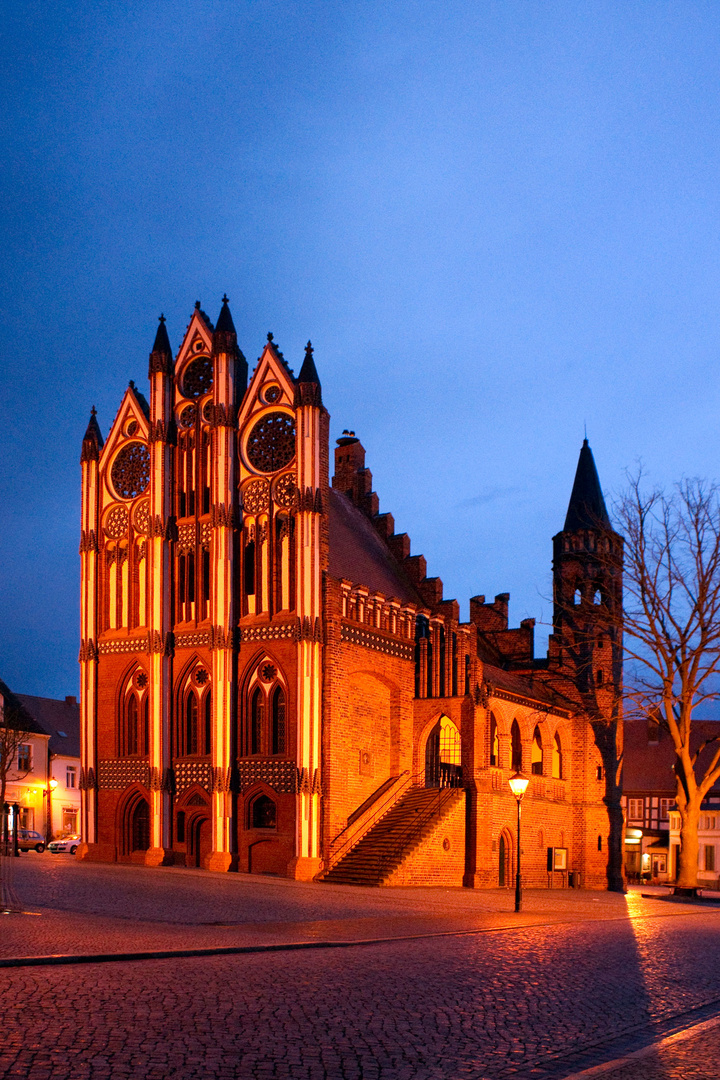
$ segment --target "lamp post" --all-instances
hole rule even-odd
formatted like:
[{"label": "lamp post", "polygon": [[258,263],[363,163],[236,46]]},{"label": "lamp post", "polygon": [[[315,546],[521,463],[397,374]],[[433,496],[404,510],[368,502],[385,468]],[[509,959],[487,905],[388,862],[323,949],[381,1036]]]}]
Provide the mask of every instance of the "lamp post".
[{"label": "lamp post", "polygon": [[515,899],[515,912],[520,912],[522,907],[521,876],[520,862],[521,858],[521,843],[520,839],[521,821],[521,803],[529,783],[529,778],[518,771],[508,781],[511,790],[517,802],[517,845]]},{"label": "lamp post", "polygon": [[45,795],[47,800],[46,805],[46,821],[45,825],[46,839],[46,843],[49,843],[52,838],[52,794],[58,785],[58,781],[54,778],[49,777],[47,787],[43,794]]}]

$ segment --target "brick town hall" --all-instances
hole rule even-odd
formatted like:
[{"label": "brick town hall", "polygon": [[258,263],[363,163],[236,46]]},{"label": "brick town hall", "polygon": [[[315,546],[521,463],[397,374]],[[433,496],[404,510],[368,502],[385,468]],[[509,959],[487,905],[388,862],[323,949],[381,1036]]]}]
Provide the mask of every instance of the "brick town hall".
[{"label": "brick town hall", "polygon": [[610,615],[622,602],[622,541],[610,526],[591,450],[583,443],[564,528],[553,538],[554,624],[547,658],[533,658],[534,619],[508,628],[508,594],[470,599],[470,622],[460,623],[458,602],[444,599],[442,584],[378,505],[360,441],[351,433],[338,440],[330,482],[329,421],[310,345],[296,378],[269,336],[250,381],[226,299],[215,327],[197,304],[175,359],[162,318],[149,362],[149,403],[131,382],[105,442],[93,411],[82,445],[81,632],[83,858],[192,866],[350,883],[495,887],[513,883],[517,806],[506,781],[519,768],[531,778],[523,803],[523,879],[528,886],[561,885],[572,871],[587,888],[621,887],[619,794],[621,641]]}]

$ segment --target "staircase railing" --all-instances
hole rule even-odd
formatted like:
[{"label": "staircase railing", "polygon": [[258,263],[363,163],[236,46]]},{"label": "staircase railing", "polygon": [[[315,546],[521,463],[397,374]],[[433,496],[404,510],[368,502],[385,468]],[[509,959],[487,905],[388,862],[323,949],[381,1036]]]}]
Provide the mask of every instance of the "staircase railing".
[{"label": "staircase railing", "polygon": [[418,816],[410,820],[405,828],[398,836],[392,849],[385,852],[380,862],[379,870],[381,875],[401,861],[403,851],[421,834],[427,824],[435,817],[440,817],[444,806],[454,798],[454,793],[461,789],[453,785],[437,788],[437,800],[433,799],[423,813],[418,812]]},{"label": "staircase railing", "polygon": [[329,845],[328,854],[322,874],[326,873],[334,866],[353,848],[358,844],[380,818],[385,816],[410,788],[419,784],[421,779],[424,780],[424,773],[411,776],[409,770],[405,770],[398,778],[398,784],[392,788],[378,805],[370,816],[357,819],[343,828],[334,838]]}]

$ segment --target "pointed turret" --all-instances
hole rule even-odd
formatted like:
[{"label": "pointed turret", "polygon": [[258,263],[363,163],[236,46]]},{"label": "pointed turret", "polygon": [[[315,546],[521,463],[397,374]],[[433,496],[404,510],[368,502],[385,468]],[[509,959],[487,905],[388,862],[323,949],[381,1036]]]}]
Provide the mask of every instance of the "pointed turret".
[{"label": "pointed turret", "polygon": [[310,341],[307,342],[305,353],[305,357],[299,374],[296,381],[295,404],[310,404],[318,406],[322,405],[320,381],[313,358],[313,349]]},{"label": "pointed turret", "polygon": [[96,417],[96,408],[92,406],[90,418],[82,443],[81,461],[97,461],[104,442]]},{"label": "pointed turret", "polygon": [[581,450],[563,531],[572,532],[584,529],[611,529],[611,524],[607,511],[594,459],[587,439],[585,437]]},{"label": "pointed turret", "polygon": [[225,294],[222,299],[222,308],[215,327],[216,332],[232,333],[236,333],[229,307],[228,297]]},{"label": "pointed turret", "polygon": [[172,374],[172,352],[165,324],[165,318],[162,313],[159,318],[159,324],[149,360],[149,378],[156,372],[167,374]]},{"label": "pointed turret", "polygon": [[237,343],[237,336],[229,306],[229,301],[226,293],[222,299],[222,307],[213,334],[213,352],[215,356],[224,353],[233,357],[236,363],[236,369],[234,377],[237,382],[236,392],[241,397],[246,388],[248,367],[244,356]]}]

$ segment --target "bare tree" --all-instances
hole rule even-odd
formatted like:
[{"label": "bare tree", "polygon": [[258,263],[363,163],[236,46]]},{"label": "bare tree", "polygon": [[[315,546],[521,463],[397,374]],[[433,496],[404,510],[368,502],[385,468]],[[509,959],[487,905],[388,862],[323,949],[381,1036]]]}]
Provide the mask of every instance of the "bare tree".
[{"label": "bare tree", "polygon": [[681,822],[681,840],[676,887],[686,889],[697,888],[699,818],[702,801],[720,777],[720,736],[700,742],[693,735],[693,723],[708,705],[720,699],[720,488],[700,479],[682,481],[668,494],[658,489],[644,491],[641,473],[631,479],[630,487],[616,509],[619,526],[625,537],[625,592],[622,618],[625,640],[626,672],[624,694],[627,714],[640,715],[661,723],[671,736],[675,752],[676,800]]},{"label": "bare tree", "polygon": [[0,690],[0,840],[5,832],[5,800],[8,781],[24,779],[31,770],[30,760],[24,770],[19,767],[19,753],[22,747],[28,743],[30,733],[27,727],[27,716],[21,705],[13,700],[12,696]]}]

